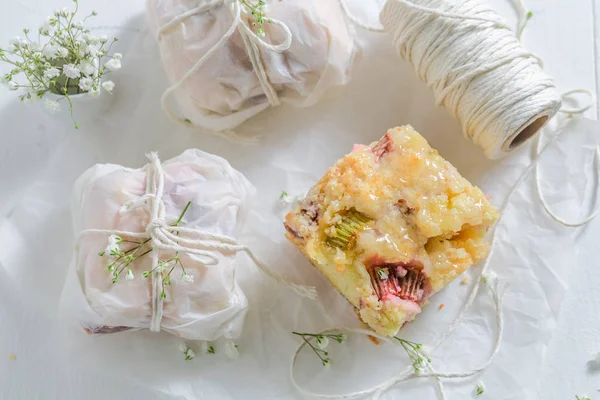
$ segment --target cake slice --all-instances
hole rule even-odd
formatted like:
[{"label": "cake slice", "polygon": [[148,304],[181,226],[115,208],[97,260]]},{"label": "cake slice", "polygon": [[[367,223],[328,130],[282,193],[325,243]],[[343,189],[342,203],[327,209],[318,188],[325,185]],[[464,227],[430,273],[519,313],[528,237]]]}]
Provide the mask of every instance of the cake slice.
[{"label": "cake slice", "polygon": [[443,288],[472,265],[485,257],[489,250],[489,244],[483,239],[487,230],[500,215],[490,204],[481,190],[464,179],[450,163],[446,161],[410,126],[391,129],[380,141],[367,146],[357,144],[352,152],[337,162],[285,218],[286,237],[299,248],[311,262],[356,309],[361,319],[377,333],[392,336],[396,334],[403,324],[415,318],[429,297]]}]

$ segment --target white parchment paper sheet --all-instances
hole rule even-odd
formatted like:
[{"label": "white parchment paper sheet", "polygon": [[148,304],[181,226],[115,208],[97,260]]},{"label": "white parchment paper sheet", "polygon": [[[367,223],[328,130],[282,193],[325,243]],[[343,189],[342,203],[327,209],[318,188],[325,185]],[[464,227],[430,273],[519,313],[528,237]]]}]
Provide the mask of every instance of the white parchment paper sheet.
[{"label": "white parchment paper sheet", "polygon": [[[123,26],[119,51],[124,53],[124,69],[114,77],[118,90],[112,99],[97,108],[78,111],[80,131],[73,130],[66,113],[54,118],[39,116],[44,111],[15,103],[2,110],[2,122],[8,126],[42,118],[45,125],[25,136],[3,131],[4,145],[12,147],[14,154],[0,165],[3,187],[0,196],[0,262],[2,273],[0,296],[4,304],[23,303],[30,311],[46,315],[40,328],[56,339],[47,354],[28,354],[25,359],[52,357],[57,367],[64,365],[117,380],[134,380],[139,387],[129,397],[180,399],[300,399],[290,385],[288,364],[299,340],[290,331],[312,331],[333,326],[358,324],[350,307],[283,237],[282,219],[284,212],[275,205],[281,190],[299,194],[309,188],[335,160],[350,150],[353,143],[368,143],[381,137],[389,127],[409,123],[422,133],[462,174],[490,194],[495,205],[500,205],[531,158],[527,147],[498,162],[487,161],[479,148],[462,138],[458,125],[444,110],[434,108],[431,94],[393,53],[387,36],[361,32],[364,55],[349,85],[329,92],[318,106],[300,110],[287,107],[270,110],[246,124],[238,133],[263,136],[260,146],[244,147],[173,126],[159,109],[159,98],[166,85],[155,44],[141,15]],[[319,288],[319,301],[302,300],[262,278],[244,256],[238,256],[239,279],[250,301],[250,311],[240,344],[241,359],[228,361],[218,344],[217,354],[185,362],[177,349],[178,340],[166,334],[132,333],[90,338],[65,326],[55,315],[74,240],[70,227],[69,202],[73,182],[88,167],[99,161],[137,167],[144,165],[144,152],[158,150],[165,160],[192,146],[225,157],[258,188],[258,199],[241,241],[250,245],[265,262],[289,278]],[[505,308],[506,330],[500,354],[481,378],[487,386],[486,397],[496,399],[519,399],[533,398],[546,345],[552,333],[576,255],[577,232],[557,225],[542,210],[529,175],[514,196],[497,231],[497,247],[491,267],[506,284]],[[300,357],[298,378],[312,388],[340,394],[386,379],[407,364],[403,353],[352,336],[347,345],[330,344],[334,367],[324,371],[311,352]],[[553,207],[568,216],[579,216],[579,206],[588,204],[580,192],[591,187],[595,175],[581,167],[581,159],[590,158],[595,141],[591,128],[584,123],[566,135],[543,158],[544,191]],[[476,366],[488,356],[494,327],[490,297],[483,290],[463,326],[432,356],[439,371],[453,371]],[[419,319],[402,330],[401,336],[427,344],[444,331],[456,314],[470,288],[455,282],[434,298]],[[392,390],[385,398],[433,398],[433,386],[424,380],[413,380]],[[476,380],[447,385],[450,398],[462,399],[472,395]],[[13,373],[27,373],[27,363],[17,369],[0,370],[0,386],[7,387]],[[46,399],[65,399],[65,393],[47,393]],[[0,315],[8,320],[11,310],[7,307]],[[476,277],[476,267],[469,274]]]}]

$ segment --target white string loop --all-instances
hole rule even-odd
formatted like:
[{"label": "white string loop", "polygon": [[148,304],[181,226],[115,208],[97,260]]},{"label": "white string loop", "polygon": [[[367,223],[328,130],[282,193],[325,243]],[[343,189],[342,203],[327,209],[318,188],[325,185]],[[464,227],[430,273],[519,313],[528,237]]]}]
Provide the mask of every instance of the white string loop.
[{"label": "white string loop", "polygon": [[152,270],[151,279],[152,295],[151,299],[152,311],[150,330],[156,332],[160,331],[163,309],[163,299],[160,295],[163,286],[162,272],[157,268],[159,261],[159,251],[179,252],[186,255],[194,261],[205,266],[213,266],[218,265],[219,261],[218,255],[230,256],[240,252],[246,253],[261,272],[278,283],[289,288],[298,294],[312,299],[316,298],[316,290],[312,287],[308,287],[289,282],[278,274],[272,271],[254,255],[252,251],[246,246],[238,244],[235,238],[229,236],[197,229],[183,227],[167,223],[165,216],[165,206],[162,199],[164,192],[164,175],[163,168],[157,153],[153,152],[147,155],[150,163],[146,165],[146,193],[134,202],[127,202],[120,209],[121,214],[129,213],[138,208],[144,209],[149,213],[150,219],[145,228],[145,232],[133,232],[118,230],[88,229],[81,232],[78,239],[78,244],[84,236],[91,234],[116,235],[127,238],[146,239],[150,238],[152,250],[150,253]]},{"label": "white string loop", "polygon": [[508,25],[492,10],[477,0],[388,0],[381,14],[382,23],[391,36],[395,47],[402,58],[412,64],[416,73],[433,91],[437,104],[442,105],[460,122],[464,135],[482,148],[488,158],[498,158],[513,150],[535,134],[560,108],[561,99],[551,78],[543,72],[539,58],[524,49]]},{"label": "white string loop", "polygon": [[213,9],[224,6],[228,7],[233,18],[232,24],[223,36],[201,57],[196,62],[181,78],[164,92],[161,98],[161,107],[170,119],[185,127],[191,126],[211,134],[222,136],[233,142],[248,143],[255,143],[258,138],[245,138],[230,130],[221,132],[208,130],[194,125],[192,121],[179,118],[172,110],[168,102],[169,97],[191,77],[198,72],[203,65],[220,49],[221,49],[237,30],[243,39],[248,54],[260,84],[271,106],[275,107],[281,104],[276,91],[271,84],[268,77],[260,54],[259,47],[269,51],[281,53],[289,49],[292,42],[292,34],[288,27],[281,21],[270,18],[267,23],[281,28],[284,34],[284,39],[282,43],[274,45],[267,42],[257,35],[250,27],[249,19],[252,15],[244,6],[240,5],[239,0],[214,0],[187,11],[173,19],[158,29],[156,36],[159,43],[167,31],[182,23],[187,19],[195,15],[204,13]]},{"label": "white string loop", "polygon": [[343,11],[346,15],[348,19],[354,23],[357,26],[366,30],[374,32],[383,32],[386,30],[381,26],[371,25],[362,21],[351,12],[347,4],[347,0],[339,0],[340,5]]},{"label": "white string loop", "polygon": [[[534,167],[536,189],[541,202],[545,210],[553,220],[567,227],[580,227],[587,224],[597,217],[600,213],[600,202],[596,205],[589,215],[579,220],[569,220],[558,215],[552,210],[545,197],[541,188],[540,180],[539,163],[543,133],[543,129],[538,137],[535,150]],[[593,95],[590,91],[583,89],[576,89],[563,93],[562,97],[565,98],[573,94],[584,94],[588,96],[588,102],[579,107],[567,108],[563,108],[559,111],[566,114],[570,117],[583,114],[594,105],[594,100]],[[600,185],[600,144],[598,144],[594,152],[594,158],[593,163],[598,175],[594,191],[597,192]]]}]

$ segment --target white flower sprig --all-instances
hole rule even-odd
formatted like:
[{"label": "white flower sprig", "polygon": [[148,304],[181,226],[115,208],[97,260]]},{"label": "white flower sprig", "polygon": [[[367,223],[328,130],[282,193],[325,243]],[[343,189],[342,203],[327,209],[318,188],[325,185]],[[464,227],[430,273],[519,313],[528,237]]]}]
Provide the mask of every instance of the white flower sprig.
[{"label": "white flower sprig", "polygon": [[[126,280],[134,280],[134,275],[131,266],[132,262],[146,255],[152,251],[152,248],[146,249],[146,251],[141,254],[137,255],[138,253],[151,239],[148,239],[142,242],[126,240],[116,235],[110,235],[105,249],[97,254],[101,257],[108,255],[112,261],[107,267],[107,270],[112,274],[112,283],[117,283],[121,274],[126,270]],[[123,243],[129,243],[137,245],[127,250],[124,250],[119,246]]]},{"label": "white flower sprig", "polygon": [[257,35],[261,37],[265,37],[265,32],[263,26],[265,22],[271,22],[271,20],[266,17],[267,7],[266,0],[258,0],[256,4],[254,4],[248,0],[240,0],[240,2],[250,10],[253,19],[252,26],[257,27]]},{"label": "white flower sprig", "polygon": [[[194,282],[194,278],[193,275],[188,274],[179,256],[177,251],[174,256],[170,259],[158,262],[158,265],[151,270],[143,272],[143,277],[147,278],[156,271],[162,274],[162,290],[159,296],[164,299],[166,298],[165,286],[171,286],[171,275],[178,264],[182,271],[181,279],[183,283],[189,284]],[[182,219],[191,206],[191,200],[186,206],[176,222],[170,225],[173,226],[180,226]],[[179,231],[175,234],[179,235]]]},{"label": "white flower sprig", "polygon": [[[329,344],[329,339],[334,340],[341,344],[345,342],[347,338],[345,334],[336,334],[332,333],[328,334],[320,334],[292,332],[295,335],[300,336],[319,358],[321,361],[323,366],[329,366],[332,360],[328,357],[329,353],[325,350]],[[424,348],[425,347],[421,344],[409,341],[398,337],[394,337],[403,347],[411,361],[415,374],[419,374],[429,368],[431,360]],[[312,339],[316,339],[316,346],[311,343]]]},{"label": "white flower sprig", "polygon": [[412,364],[415,374],[419,374],[426,370],[431,362],[431,358],[429,357],[422,344],[417,343],[406,340],[398,337],[394,337],[394,339],[398,340],[406,352]]},{"label": "white flower sprig", "polygon": [[203,341],[201,344],[201,350],[202,354],[210,354],[215,355],[215,350],[213,346],[208,342],[207,341]]},{"label": "white flower sprig", "polygon": [[0,48],[0,61],[10,66],[10,72],[0,76],[0,81],[11,91],[22,91],[18,98],[26,104],[32,103],[50,93],[61,96],[58,101],[47,99],[44,105],[52,114],[60,110],[60,100],[66,99],[75,128],[79,127],[73,115],[73,106],[70,96],[77,94],[86,93],[92,96],[100,96],[102,89],[111,94],[115,86],[112,81],[103,79],[106,74],[121,68],[122,55],[118,53],[109,56],[112,45],[119,40],[115,37],[109,42],[107,35],[95,36],[91,35],[90,30],[83,27],[87,19],[98,14],[94,11],[81,21],[74,21],[78,10],[78,0],[73,0],[75,7],[74,11],[64,8],[55,11],[38,30],[37,40],[31,39],[29,29],[23,29],[24,37],[16,37],[10,41],[9,49]]},{"label": "white flower sprig", "polygon": [[475,395],[478,396],[482,395],[485,392],[486,388],[486,387],[483,382],[479,381],[476,386],[476,388]]},{"label": "white flower sprig", "polygon": [[[150,246],[151,238],[140,241],[127,240],[115,235],[110,235],[107,244],[106,248],[97,254],[101,257],[108,256],[111,261],[107,266],[108,271],[112,274],[112,283],[117,283],[121,274],[125,273],[126,280],[134,280],[135,276],[131,266],[134,261],[143,257],[154,250]],[[159,261],[157,265],[150,271],[144,271],[142,274],[143,278],[148,278],[153,272],[157,271],[162,274],[162,290],[159,296],[164,299],[166,298],[165,286],[171,285],[171,275],[176,266],[180,265],[182,272],[181,281],[187,284],[195,282],[193,276],[187,273],[177,252],[175,256],[165,261]],[[171,226],[179,226],[184,216],[192,205],[189,201],[176,222],[172,223]],[[122,243],[135,245],[127,250],[121,248]],[[141,250],[146,250],[139,254]]]},{"label": "white flower sprig", "polygon": [[238,359],[240,354],[238,345],[233,342],[226,342],[224,346],[224,350],[227,357],[231,359]]},{"label": "white flower sprig", "polygon": [[183,353],[186,361],[188,361],[194,359],[196,356],[195,352],[184,343],[181,343],[179,346],[179,350]]},{"label": "white flower sprig", "polygon": [[[318,334],[306,333],[292,332],[293,334],[301,337],[304,341],[313,351],[319,358],[323,366],[329,366],[331,363],[331,358],[328,357],[329,353],[325,350],[329,344],[329,339],[334,340],[340,344],[342,344],[346,339],[346,334]],[[311,343],[314,338],[316,341],[316,346]]]}]

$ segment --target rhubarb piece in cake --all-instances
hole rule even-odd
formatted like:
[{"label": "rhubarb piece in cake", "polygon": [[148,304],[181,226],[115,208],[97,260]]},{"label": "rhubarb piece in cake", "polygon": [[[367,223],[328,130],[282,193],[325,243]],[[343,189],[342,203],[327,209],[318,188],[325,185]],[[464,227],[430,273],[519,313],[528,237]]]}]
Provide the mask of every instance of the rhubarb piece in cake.
[{"label": "rhubarb piece in cake", "polygon": [[450,163],[446,161],[410,125],[389,130],[381,140],[368,146],[360,145],[330,168],[324,176],[285,218],[286,235],[327,278],[332,284],[356,309],[361,319],[379,334],[395,335],[403,324],[415,318],[429,297],[442,289],[468,268],[485,257],[490,247],[484,239],[485,233],[498,217],[498,213],[490,204],[481,190],[464,179]]}]

